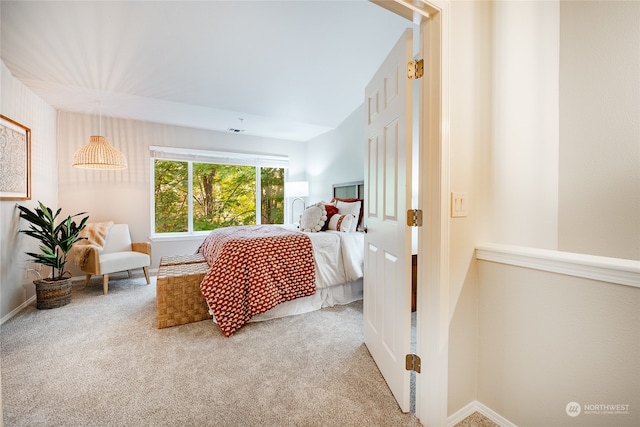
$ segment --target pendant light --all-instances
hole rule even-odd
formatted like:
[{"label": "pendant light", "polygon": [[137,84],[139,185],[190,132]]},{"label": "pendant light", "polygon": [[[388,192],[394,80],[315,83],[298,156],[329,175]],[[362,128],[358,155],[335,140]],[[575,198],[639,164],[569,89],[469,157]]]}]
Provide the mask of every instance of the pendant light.
[{"label": "pendant light", "polygon": [[[121,170],[127,168],[127,163],[124,154],[110,144],[105,137],[93,135],[87,144],[79,148],[74,155],[73,163],[73,167],[83,169],[106,170]],[[101,134],[101,110],[100,113],[100,127],[99,131]]]}]

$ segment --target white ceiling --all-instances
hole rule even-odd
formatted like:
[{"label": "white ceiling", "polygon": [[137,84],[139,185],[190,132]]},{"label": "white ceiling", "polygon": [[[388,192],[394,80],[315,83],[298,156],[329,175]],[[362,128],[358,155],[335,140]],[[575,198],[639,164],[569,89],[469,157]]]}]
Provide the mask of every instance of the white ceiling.
[{"label": "white ceiling", "polygon": [[305,141],[336,127],[363,102],[365,86],[403,31],[411,23],[366,0],[316,1],[300,0],[278,1],[124,1],[1,1],[1,58],[13,75],[52,106],[63,111],[81,112],[215,130],[244,129],[246,134]]}]

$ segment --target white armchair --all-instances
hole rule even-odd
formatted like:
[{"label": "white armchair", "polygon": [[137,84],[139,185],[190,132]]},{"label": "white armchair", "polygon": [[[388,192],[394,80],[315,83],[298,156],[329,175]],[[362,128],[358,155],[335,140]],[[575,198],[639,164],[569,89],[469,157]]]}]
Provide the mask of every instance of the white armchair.
[{"label": "white armchair", "polygon": [[103,294],[107,296],[108,290],[108,286],[109,274],[112,273],[126,270],[131,277],[130,270],[137,268],[143,268],[147,284],[150,284],[150,280],[148,268],[151,262],[151,246],[149,242],[132,242],[130,235],[128,224],[113,224],[106,238],[102,251],[95,247],[86,248],[90,251],[86,256],[86,260],[80,267],[82,271],[86,274],[85,286],[87,286],[92,275],[103,275]]}]

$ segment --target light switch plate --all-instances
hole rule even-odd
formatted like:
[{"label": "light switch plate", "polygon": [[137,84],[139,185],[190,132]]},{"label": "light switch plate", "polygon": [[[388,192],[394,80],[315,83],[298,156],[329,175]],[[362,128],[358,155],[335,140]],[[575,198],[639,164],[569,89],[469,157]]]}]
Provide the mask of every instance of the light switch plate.
[{"label": "light switch plate", "polygon": [[466,192],[451,192],[451,217],[455,218],[462,217],[467,217],[467,212],[468,196]]}]

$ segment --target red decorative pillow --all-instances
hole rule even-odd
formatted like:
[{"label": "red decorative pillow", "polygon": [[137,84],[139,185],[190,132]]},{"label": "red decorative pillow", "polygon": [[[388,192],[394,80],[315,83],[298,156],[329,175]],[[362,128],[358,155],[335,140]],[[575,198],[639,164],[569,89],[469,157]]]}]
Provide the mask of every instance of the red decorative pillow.
[{"label": "red decorative pillow", "polygon": [[331,217],[339,212],[337,207],[331,204],[325,204],[327,219],[322,229],[322,231],[326,231],[327,230],[329,225],[329,221]]},{"label": "red decorative pillow", "polygon": [[339,211],[339,210],[335,205],[331,204],[326,204],[325,206],[327,213],[328,220],[330,217],[340,212]]}]

